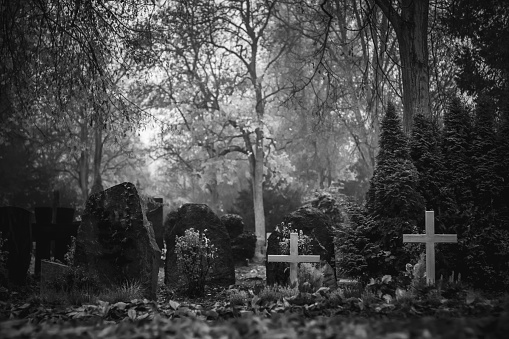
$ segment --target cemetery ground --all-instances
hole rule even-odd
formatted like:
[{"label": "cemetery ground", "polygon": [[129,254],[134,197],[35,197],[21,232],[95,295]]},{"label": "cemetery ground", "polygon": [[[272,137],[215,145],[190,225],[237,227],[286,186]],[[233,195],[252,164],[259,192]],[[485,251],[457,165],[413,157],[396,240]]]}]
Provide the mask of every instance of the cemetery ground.
[{"label": "cemetery ground", "polygon": [[325,287],[313,292],[302,292],[286,287],[265,287],[265,265],[250,263],[249,266],[236,266],[236,284],[228,288],[207,286],[203,298],[189,298],[179,291],[167,288],[162,282],[163,269],[159,277],[159,288],[156,301],[135,297],[136,292],[122,294],[125,300],[112,299],[108,301],[97,300],[75,305],[45,299],[40,296],[38,284],[33,280],[27,287],[14,287],[8,292],[4,290],[0,304],[0,338],[50,337],[88,338],[150,338],[154,337],[181,338],[286,338],[506,338],[509,331],[509,296],[465,289],[459,282],[437,282],[438,288],[429,287],[424,283],[415,288],[412,295],[395,286],[394,281],[386,277],[361,289],[354,285],[344,285],[334,292]]}]

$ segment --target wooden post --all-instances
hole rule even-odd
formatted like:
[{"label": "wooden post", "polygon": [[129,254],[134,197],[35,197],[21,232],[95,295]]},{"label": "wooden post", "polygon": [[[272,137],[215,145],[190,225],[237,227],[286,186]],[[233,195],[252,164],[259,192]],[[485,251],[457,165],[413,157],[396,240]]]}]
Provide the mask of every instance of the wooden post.
[{"label": "wooden post", "polygon": [[428,284],[433,284],[435,281],[435,243],[457,243],[457,234],[435,234],[434,229],[434,211],[426,211],[425,218],[426,234],[403,234],[403,242],[407,243],[410,242],[414,243],[417,242],[422,243],[426,243],[426,275]]},{"label": "wooden post", "polygon": [[298,286],[298,263],[305,262],[320,262],[320,255],[298,255],[298,233],[290,233],[290,255],[268,255],[267,259],[269,263],[270,262],[286,262],[290,263],[290,282],[291,286]]}]

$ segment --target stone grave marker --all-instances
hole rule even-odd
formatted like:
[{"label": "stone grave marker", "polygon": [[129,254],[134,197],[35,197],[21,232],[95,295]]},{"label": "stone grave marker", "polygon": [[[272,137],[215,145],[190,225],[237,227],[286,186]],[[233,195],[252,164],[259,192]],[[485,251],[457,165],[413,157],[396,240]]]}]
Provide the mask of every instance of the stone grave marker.
[{"label": "stone grave marker", "polygon": [[87,201],[81,224],[79,228],[76,243],[75,264],[97,274],[99,280],[105,287],[130,281],[135,280],[141,283],[145,298],[156,300],[159,266],[160,250],[156,242],[153,229],[142,212],[141,201],[135,186],[131,183],[125,182],[90,196]]},{"label": "stone grave marker", "polygon": [[408,243],[426,243],[426,275],[428,284],[433,284],[435,281],[435,243],[457,243],[457,234],[435,234],[434,227],[434,211],[425,211],[425,220],[426,234],[403,234],[403,242]]},{"label": "stone grave marker", "polygon": [[70,267],[66,265],[44,259],[41,262],[41,273],[40,288],[40,292],[43,293],[51,289],[50,283],[63,276],[70,270]]},{"label": "stone grave marker", "polygon": [[311,244],[312,253],[320,255],[321,259],[326,261],[334,270],[335,273],[336,267],[334,240],[334,230],[332,226],[331,219],[324,212],[319,209],[308,205],[306,205],[285,216],[284,221],[285,224],[291,224],[291,228],[297,231],[302,230],[303,234],[309,236],[311,239]]},{"label": "stone grave marker", "polygon": [[302,263],[305,262],[309,263],[314,262],[320,262],[320,255],[298,255],[298,233],[290,233],[290,255],[268,255],[267,258],[268,262],[285,262],[290,264],[290,286],[298,286],[298,263]]},{"label": "stone grave marker", "polygon": [[58,260],[63,263],[65,263],[65,255],[68,251],[70,245],[71,245],[73,236],[76,237],[78,228],[79,226],[79,222],[73,222],[75,212],[74,208],[66,208],[58,207],[56,210],[55,231],[54,258]]},{"label": "stone grave marker", "polygon": [[154,231],[156,242],[161,250],[163,249],[164,237],[164,225],[163,202],[163,198],[154,198],[148,201],[147,212],[146,214],[147,218],[152,224]]},{"label": "stone grave marker", "polygon": [[[51,257],[65,263],[65,256],[71,243],[72,237],[76,237],[80,222],[73,222],[75,210],[71,208],[58,207],[58,203],[55,199],[52,207],[38,207],[34,208],[35,214],[35,222],[32,226],[32,233],[33,239],[36,243],[35,264],[35,274],[39,275],[41,271],[41,260],[45,259],[49,260]],[[55,193],[55,197],[59,196]]]},{"label": "stone grave marker", "polygon": [[8,250],[7,268],[10,281],[16,284],[25,284],[28,270],[30,265],[32,245],[30,224],[31,212],[21,208],[9,206],[7,207],[0,207],[0,232],[2,232],[2,238],[8,240],[4,245],[4,250]]},{"label": "stone grave marker", "polygon": [[235,284],[235,270],[229,234],[218,216],[205,204],[183,204],[177,211],[173,211],[169,213],[165,222],[165,240],[167,252],[166,251],[165,274],[165,284],[177,286],[180,282],[181,278],[177,269],[177,258],[175,252],[175,242],[176,236],[183,236],[186,230],[192,228],[202,233],[207,228],[207,237],[217,249],[217,257],[211,269],[210,276],[207,283],[215,283],[224,286]]}]

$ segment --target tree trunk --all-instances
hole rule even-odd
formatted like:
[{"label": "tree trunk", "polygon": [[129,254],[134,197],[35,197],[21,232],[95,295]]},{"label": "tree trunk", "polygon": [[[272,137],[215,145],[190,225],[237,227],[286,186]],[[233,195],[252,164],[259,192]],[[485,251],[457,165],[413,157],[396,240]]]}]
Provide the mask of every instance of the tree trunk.
[{"label": "tree trunk", "polygon": [[265,256],[265,243],[266,239],[264,206],[263,199],[263,167],[264,163],[263,140],[263,130],[260,128],[256,128],[256,135],[255,152],[253,168],[253,178],[252,182],[253,188],[253,198],[255,222],[255,232],[257,240],[255,255],[255,260],[260,261],[264,260]]},{"label": "tree trunk", "polygon": [[88,198],[89,189],[88,191],[89,177],[89,161],[88,136],[88,127],[86,121],[82,121],[80,125],[80,138],[82,150],[78,162],[78,171],[79,185],[81,190],[83,202],[85,205]]},{"label": "tree trunk", "polygon": [[104,190],[102,183],[101,172],[101,163],[102,159],[103,147],[102,130],[100,126],[96,126],[94,133],[95,145],[94,152],[93,175],[93,183],[90,194],[93,194]]},{"label": "tree trunk", "polygon": [[403,2],[401,14],[402,17],[400,33],[398,38],[402,71],[403,93],[403,104],[404,108],[403,117],[403,127],[405,132],[410,135],[412,129],[414,116],[420,113],[430,118],[429,71],[427,37],[429,0],[408,0]]},{"label": "tree trunk", "polygon": [[393,6],[390,0],[374,0],[376,4],[380,7],[395,29],[399,45],[401,68],[402,68],[403,100],[404,111],[403,118],[403,127],[408,136],[412,129],[414,115],[421,113],[428,117],[431,115],[430,107],[428,54],[427,37],[429,0],[402,0],[400,5],[401,11],[400,15]]},{"label": "tree trunk", "polygon": [[211,198],[211,209],[217,214],[220,210],[220,198],[219,194],[218,187],[217,179],[211,179],[206,185],[206,187],[210,194]]},{"label": "tree trunk", "polygon": [[89,160],[89,156],[87,150],[82,150],[81,153],[78,166],[79,166],[79,185],[81,190],[83,202],[86,203],[86,202],[88,198],[88,185],[89,165],[88,167]]}]

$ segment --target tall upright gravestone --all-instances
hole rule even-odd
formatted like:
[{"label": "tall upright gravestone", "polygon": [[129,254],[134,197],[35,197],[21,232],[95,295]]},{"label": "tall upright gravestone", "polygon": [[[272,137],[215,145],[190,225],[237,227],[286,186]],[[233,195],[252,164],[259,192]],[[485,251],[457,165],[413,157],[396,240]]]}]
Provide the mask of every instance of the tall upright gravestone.
[{"label": "tall upright gravestone", "polygon": [[163,249],[164,230],[163,226],[164,222],[163,207],[163,198],[153,198],[153,202],[149,200],[147,208],[147,218],[152,224],[154,230],[156,242],[161,250]]},{"label": "tall upright gravestone", "polygon": [[24,284],[26,281],[27,273],[30,265],[32,244],[31,237],[30,223],[31,213],[23,208],[9,206],[7,207],[0,207],[0,230],[2,233],[2,238],[6,241],[3,250],[9,252],[7,262],[7,268],[10,282],[17,284]]},{"label": "tall upright gravestone", "polygon": [[177,260],[175,252],[175,244],[176,236],[183,236],[186,230],[192,228],[198,231],[202,232],[207,229],[206,235],[217,250],[217,256],[212,267],[209,283],[214,283],[227,286],[235,283],[235,271],[229,235],[225,227],[218,216],[205,204],[184,204],[176,211],[169,213],[165,224],[165,241],[167,250],[166,254],[165,273],[165,284],[174,285],[178,285],[180,278],[177,268]]},{"label": "tall upright gravestone", "polygon": [[75,263],[97,274],[102,284],[106,286],[123,283],[127,281],[137,280],[143,285],[145,298],[156,300],[160,250],[155,240],[154,232],[149,222],[143,215],[140,198],[134,185],[126,182],[90,196],[87,201],[81,224],[78,231],[76,246]]}]

